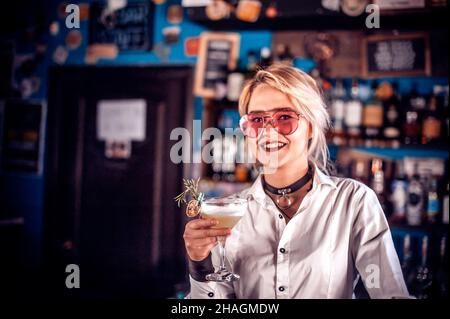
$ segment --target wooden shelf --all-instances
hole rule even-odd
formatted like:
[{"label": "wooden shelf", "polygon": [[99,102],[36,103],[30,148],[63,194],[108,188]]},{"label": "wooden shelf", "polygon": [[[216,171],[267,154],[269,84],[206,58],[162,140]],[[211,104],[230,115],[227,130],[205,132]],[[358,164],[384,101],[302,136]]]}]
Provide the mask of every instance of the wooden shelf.
[{"label": "wooden shelf", "polygon": [[439,236],[446,234],[448,234],[449,226],[448,224],[426,224],[418,226],[412,226],[405,224],[390,223],[390,227],[392,232],[399,235],[409,234],[412,236],[422,237],[421,236],[433,234]]},{"label": "wooden shelf", "polygon": [[398,148],[392,148],[388,147],[384,148],[378,147],[350,146],[340,146],[332,144],[329,144],[330,152],[336,152],[340,149],[344,149],[363,153],[372,154],[393,159],[401,159],[405,157],[416,157],[435,158],[448,159],[449,155],[448,148],[446,147],[429,146],[425,145],[410,146],[404,145]]},{"label": "wooden shelf", "polygon": [[[363,30],[370,31],[365,24],[367,15],[363,14],[358,17],[351,17],[339,12],[335,12],[319,8],[313,11],[303,13],[294,11],[291,13],[287,12],[281,13],[279,17],[272,19],[261,17],[258,21],[251,23],[238,20],[233,15],[229,18],[216,21],[209,20],[206,15],[204,7],[188,8],[188,16],[191,21],[202,25],[211,30],[223,30],[227,31],[238,30],[270,30],[275,31],[298,30],[327,30],[331,29],[336,30]],[[448,7],[441,8],[390,13],[385,13],[381,12],[380,23],[381,29],[416,30],[423,29],[447,29]]]}]

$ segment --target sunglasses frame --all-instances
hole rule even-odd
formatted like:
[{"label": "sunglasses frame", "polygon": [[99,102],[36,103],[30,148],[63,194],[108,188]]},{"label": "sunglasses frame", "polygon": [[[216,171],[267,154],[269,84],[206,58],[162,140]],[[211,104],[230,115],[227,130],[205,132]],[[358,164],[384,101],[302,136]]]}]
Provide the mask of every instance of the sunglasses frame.
[{"label": "sunglasses frame", "polygon": [[[279,132],[276,125],[274,125],[274,121],[275,121],[274,117],[277,113],[284,112],[291,112],[296,115],[297,115],[297,122],[301,118],[305,118],[305,116],[301,113],[288,109],[290,110],[280,110],[269,112],[254,112],[259,114],[259,113],[263,114],[272,113],[272,115],[268,115],[262,116],[263,118],[263,124],[261,128],[261,129],[265,128],[268,123],[270,123],[275,130],[280,134],[285,135],[290,135],[294,133],[298,128],[298,122],[296,127],[293,131],[288,134],[284,134]],[[239,122],[239,126],[244,135],[250,138],[256,138],[258,137],[260,133],[258,133],[255,137],[248,135],[247,136],[242,128],[242,124],[245,118],[247,118],[249,114],[253,114],[251,113],[247,113],[241,117]],[[270,118],[270,121],[265,119]]]}]

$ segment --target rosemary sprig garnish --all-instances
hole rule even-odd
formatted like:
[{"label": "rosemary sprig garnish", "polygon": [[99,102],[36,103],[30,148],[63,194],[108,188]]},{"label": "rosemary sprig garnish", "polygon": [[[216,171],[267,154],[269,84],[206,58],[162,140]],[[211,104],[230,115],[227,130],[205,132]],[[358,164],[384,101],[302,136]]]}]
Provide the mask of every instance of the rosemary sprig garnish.
[{"label": "rosemary sprig garnish", "polygon": [[192,179],[184,179],[183,177],[183,182],[185,189],[185,190],[174,198],[177,202],[179,208],[181,205],[181,203],[187,203],[187,196],[190,195],[193,199],[197,200],[198,204],[200,205],[204,197],[204,194],[199,191],[199,183],[200,177],[196,180]]}]

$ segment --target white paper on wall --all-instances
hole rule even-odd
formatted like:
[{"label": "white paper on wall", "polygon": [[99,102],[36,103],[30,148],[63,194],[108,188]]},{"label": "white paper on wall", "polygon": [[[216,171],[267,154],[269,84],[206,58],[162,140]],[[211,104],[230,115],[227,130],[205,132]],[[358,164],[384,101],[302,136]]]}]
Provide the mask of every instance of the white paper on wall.
[{"label": "white paper on wall", "polygon": [[146,132],[146,101],[143,99],[129,99],[125,100],[100,100],[97,105],[97,138],[106,142],[105,145],[105,156],[109,158],[129,158],[131,154],[131,141],[141,141],[145,140]]},{"label": "white paper on wall", "polygon": [[145,139],[146,129],[145,125],[146,121],[146,101],[143,99],[132,99],[128,100],[102,100],[98,102],[97,109],[97,138],[101,140],[125,140],[142,141]]}]

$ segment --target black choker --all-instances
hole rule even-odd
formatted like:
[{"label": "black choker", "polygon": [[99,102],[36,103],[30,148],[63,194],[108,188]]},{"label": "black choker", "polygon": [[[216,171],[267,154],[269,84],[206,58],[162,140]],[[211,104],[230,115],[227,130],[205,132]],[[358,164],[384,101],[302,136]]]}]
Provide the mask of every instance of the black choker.
[{"label": "black choker", "polygon": [[289,208],[292,204],[291,198],[287,194],[293,193],[301,188],[308,183],[311,179],[313,175],[312,167],[310,165],[306,174],[301,178],[297,181],[290,185],[284,188],[276,188],[266,183],[263,175],[262,181],[263,187],[269,192],[279,196],[276,201],[280,208],[285,209]]}]

